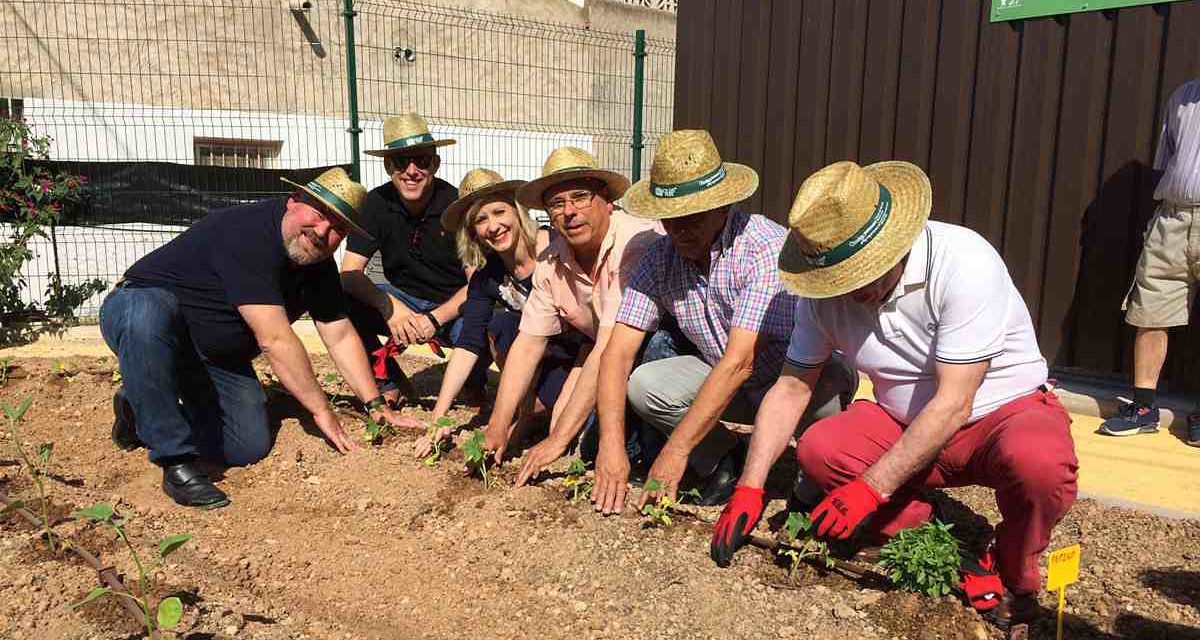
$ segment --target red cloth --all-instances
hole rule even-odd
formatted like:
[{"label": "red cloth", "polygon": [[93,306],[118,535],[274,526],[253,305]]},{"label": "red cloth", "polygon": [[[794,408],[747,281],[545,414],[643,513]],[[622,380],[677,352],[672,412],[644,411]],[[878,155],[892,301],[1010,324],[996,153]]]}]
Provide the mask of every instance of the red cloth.
[{"label": "red cloth", "polygon": [[[399,356],[404,350],[390,337],[381,348],[374,350],[371,354],[372,366],[373,374],[376,380],[384,380],[388,379],[386,364],[388,359],[394,357]],[[426,343],[434,354],[441,358],[445,358],[445,354],[436,339],[430,339]]]},{"label": "red cloth", "polygon": [[[1020,595],[1040,590],[1039,561],[1055,525],[1075,501],[1078,464],[1069,427],[1071,419],[1053,393],[1038,391],[1007,403],[981,419],[958,430],[931,466],[916,474],[878,510],[865,531],[886,537],[929,520],[933,507],[919,495],[927,488],[983,485],[994,489],[1002,521],[996,528],[995,548],[998,573],[1008,589]],[[796,447],[798,461],[805,474],[828,492],[857,478],[900,438],[903,427],[874,402],[857,401],[843,413],[816,422],[803,434]]]}]

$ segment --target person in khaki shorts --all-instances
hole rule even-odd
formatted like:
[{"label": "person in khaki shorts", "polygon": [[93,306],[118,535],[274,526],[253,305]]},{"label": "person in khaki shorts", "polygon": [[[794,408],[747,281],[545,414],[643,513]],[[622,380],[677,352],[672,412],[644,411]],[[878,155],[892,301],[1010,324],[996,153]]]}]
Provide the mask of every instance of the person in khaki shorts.
[{"label": "person in khaki shorts", "polygon": [[[1137,264],[1133,283],[1123,306],[1126,322],[1137,328],[1134,346],[1133,399],[1122,407],[1118,415],[1105,421],[1098,430],[1104,435],[1122,436],[1157,432],[1161,418],[1155,397],[1158,380],[1167,352],[1169,327],[1187,325],[1200,271],[1200,77],[1177,87],[1167,104],[1154,167],[1163,173],[1154,195],[1159,204],[1146,232],[1142,253]],[[1200,415],[1189,416],[1188,444],[1200,447]]]}]

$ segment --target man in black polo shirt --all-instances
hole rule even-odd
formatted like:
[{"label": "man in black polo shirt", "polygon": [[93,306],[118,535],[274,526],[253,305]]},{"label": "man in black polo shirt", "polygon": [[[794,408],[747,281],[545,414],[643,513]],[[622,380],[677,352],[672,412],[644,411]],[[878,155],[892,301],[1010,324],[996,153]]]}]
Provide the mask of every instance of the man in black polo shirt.
[{"label": "man in black polo shirt", "polygon": [[[460,306],[466,299],[468,274],[458,257],[454,236],[441,226],[440,215],[458,196],[457,188],[434,176],[441,164],[436,148],[456,143],[452,140],[434,140],[424,119],[415,113],[388,118],[383,125],[384,148],[365,152],[383,158],[390,181],[370,191],[363,212],[363,226],[373,238],[351,237],[341,267],[342,286],[348,295],[347,311],[368,352],[382,354],[387,373],[376,368],[377,381],[389,401],[398,401],[402,392],[411,395],[411,386],[397,363],[381,347],[378,336],[391,336],[399,352],[411,344],[425,343],[436,337],[439,343],[456,345],[461,329]],[[479,358],[462,395],[481,397],[490,358]],[[374,284],[364,271],[375,251],[379,251],[386,282]]]},{"label": "man in black polo shirt", "polygon": [[146,445],[150,460],[163,468],[163,490],[180,505],[214,509],[230,502],[195,463],[201,456],[224,465],[247,465],[266,457],[272,443],[264,393],[250,362],[262,350],[280,381],[313,416],[314,423],[341,453],[358,447],[341,426],[316,380],[304,346],[289,324],[308,311],[337,368],[374,417],[401,426],[401,418],[385,406],[372,377],[366,354],[344,312],[344,303],[332,254],[347,233],[366,234],[356,222],[366,191],[338,167],[297,188],[293,195],[212,212],[166,245],[138,260],[103,303],[100,315],[101,334],[118,358],[124,385],[114,398],[114,440],[125,449]]}]

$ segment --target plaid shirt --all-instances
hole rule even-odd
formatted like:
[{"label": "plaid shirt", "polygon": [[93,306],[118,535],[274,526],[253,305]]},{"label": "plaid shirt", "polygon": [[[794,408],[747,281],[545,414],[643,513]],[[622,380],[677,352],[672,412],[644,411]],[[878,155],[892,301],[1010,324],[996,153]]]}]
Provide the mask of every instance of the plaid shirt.
[{"label": "plaid shirt", "polygon": [[656,329],[663,312],[674,316],[682,332],[699,350],[702,358],[714,367],[724,354],[732,326],[755,332],[764,343],[755,357],[753,374],[746,384],[755,389],[767,388],[779,376],[793,327],[796,298],[783,289],[779,279],[777,262],[787,234],[784,228],[763,216],[730,210],[723,230],[710,252],[710,268],[706,274],[677,253],[668,236],[660,239],[648,249],[624,294],[616,321],[644,331]]}]

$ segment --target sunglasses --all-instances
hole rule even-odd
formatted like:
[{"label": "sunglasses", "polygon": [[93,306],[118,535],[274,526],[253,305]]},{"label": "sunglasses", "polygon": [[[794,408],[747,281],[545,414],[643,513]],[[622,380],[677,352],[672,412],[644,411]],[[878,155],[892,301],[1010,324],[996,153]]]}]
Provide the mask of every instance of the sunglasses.
[{"label": "sunglasses", "polygon": [[433,163],[436,154],[423,154],[419,155],[400,155],[392,157],[393,172],[405,171],[411,163],[421,170],[428,170]]}]

